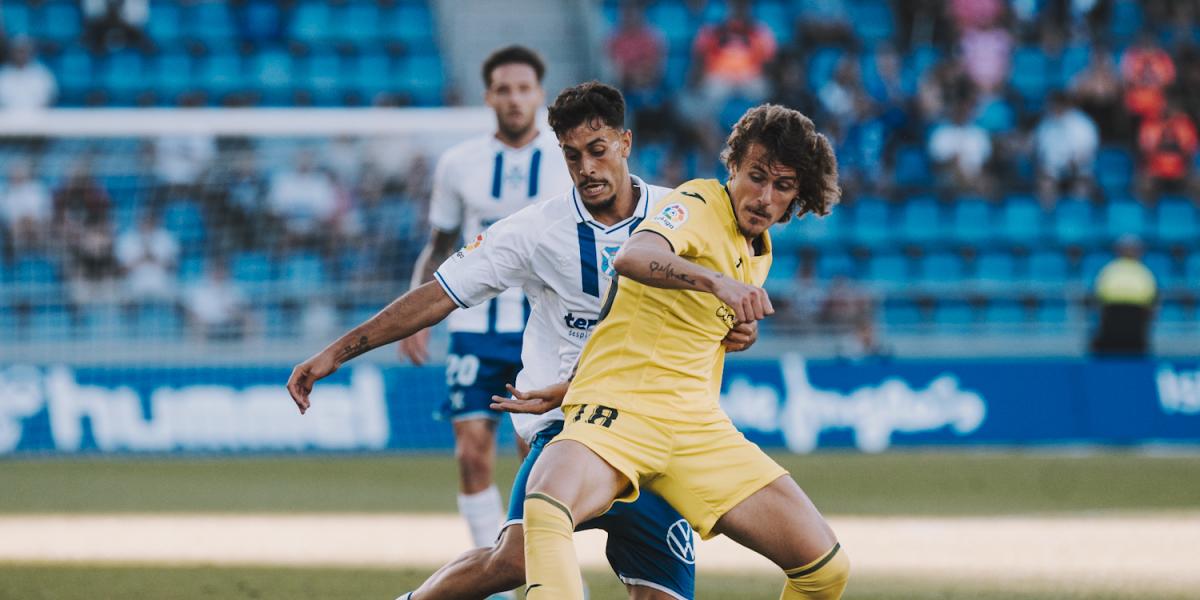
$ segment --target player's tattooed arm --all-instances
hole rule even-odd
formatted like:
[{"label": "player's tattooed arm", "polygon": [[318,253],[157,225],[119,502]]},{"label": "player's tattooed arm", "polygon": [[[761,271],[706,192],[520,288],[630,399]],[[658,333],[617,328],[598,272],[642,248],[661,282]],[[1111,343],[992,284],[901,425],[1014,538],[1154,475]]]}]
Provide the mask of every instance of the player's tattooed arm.
[{"label": "player's tattooed arm", "polygon": [[713,292],[713,281],[724,277],[718,273],[702,267],[676,254],[667,239],[649,230],[636,233],[627,240],[614,260],[614,267],[620,275],[650,286],[668,289],[680,289]]},{"label": "player's tattooed arm", "polygon": [[310,405],[309,396],[314,384],[319,380],[333,373],[345,362],[373,349],[411,335],[415,332],[438,323],[458,306],[436,282],[429,282],[400,296],[377,314],[353,329],[312,357],[295,367],[287,385],[288,391],[303,415]]},{"label": "player's tattooed arm", "polygon": [[661,263],[651,259],[649,266],[651,273],[656,276],[660,276],[665,279],[675,279],[691,286],[696,286],[697,282],[695,278],[691,277],[684,273],[677,271],[673,265]]}]

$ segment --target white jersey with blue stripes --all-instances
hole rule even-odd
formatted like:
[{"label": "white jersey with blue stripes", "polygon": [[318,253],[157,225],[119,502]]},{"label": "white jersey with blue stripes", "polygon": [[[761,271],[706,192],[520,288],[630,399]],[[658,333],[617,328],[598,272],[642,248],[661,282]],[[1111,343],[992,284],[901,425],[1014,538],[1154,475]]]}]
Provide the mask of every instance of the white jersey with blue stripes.
[{"label": "white jersey with blue stripes", "polygon": [[[612,263],[617,251],[648,213],[672,189],[647,185],[640,178],[632,177],[641,191],[633,216],[609,227],[594,220],[574,190],[523,210],[492,225],[479,242],[457,252],[438,268],[434,277],[460,308],[475,307],[511,288],[523,289],[531,304],[531,314],[523,337],[522,368],[514,385],[523,390],[537,389],[564,380],[570,373],[584,345],[598,321],[608,286],[615,273]],[[559,409],[540,415],[512,414],[517,433],[528,441],[551,421],[564,419]]]},{"label": "white jersey with blue stripes", "polygon": [[[501,142],[493,135],[472,138],[448,149],[440,158],[435,171],[429,218],[431,226],[443,231],[461,230],[466,245],[470,245],[491,224],[541,200],[557,195],[572,184],[556,138],[551,131],[543,130],[533,141],[521,148],[513,148]],[[523,295],[518,288],[468,310],[455,311],[447,321],[450,332],[481,333],[519,333],[524,329],[526,314]]]}]

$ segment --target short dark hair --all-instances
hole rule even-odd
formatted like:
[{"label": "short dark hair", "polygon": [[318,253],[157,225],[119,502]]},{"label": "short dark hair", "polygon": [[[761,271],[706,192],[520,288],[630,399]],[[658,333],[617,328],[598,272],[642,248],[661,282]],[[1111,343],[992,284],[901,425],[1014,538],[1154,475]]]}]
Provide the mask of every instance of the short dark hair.
[{"label": "short dark hair", "polygon": [[619,130],[624,130],[625,114],[625,101],[621,92],[615,87],[593,80],[563,90],[557,97],[549,109],[549,124],[559,140],[568,132],[582,124],[596,121]]},{"label": "short dark hair", "polygon": [[524,46],[518,45],[512,45],[495,50],[484,62],[482,68],[482,76],[486,87],[490,87],[493,71],[498,67],[510,64],[524,64],[530,66],[535,72],[538,82],[542,82],[545,71],[545,66],[544,62],[538,53]]},{"label": "short dark hair", "polygon": [[817,131],[813,121],[798,111],[777,105],[765,104],[748,110],[734,126],[720,158],[731,172],[740,164],[752,144],[757,143],[763,146],[771,162],[794,169],[798,180],[798,195],[780,222],[785,223],[794,215],[813,213],[824,217],[840,199],[841,192],[838,182],[838,173],[836,156],[827,138]]}]

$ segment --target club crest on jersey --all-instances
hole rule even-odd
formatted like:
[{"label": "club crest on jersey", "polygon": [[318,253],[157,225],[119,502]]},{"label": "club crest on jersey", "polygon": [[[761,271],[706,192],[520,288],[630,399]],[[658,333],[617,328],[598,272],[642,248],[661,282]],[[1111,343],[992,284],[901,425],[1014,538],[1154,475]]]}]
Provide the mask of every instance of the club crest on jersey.
[{"label": "club crest on jersey", "polygon": [[686,222],[688,218],[688,211],[682,204],[676,203],[672,203],[663,208],[661,212],[654,218],[654,221],[671,230],[675,230]]},{"label": "club crest on jersey", "polygon": [[615,269],[613,265],[616,254],[620,251],[620,246],[606,246],[601,249],[601,269],[610,278],[615,277],[616,273]]}]

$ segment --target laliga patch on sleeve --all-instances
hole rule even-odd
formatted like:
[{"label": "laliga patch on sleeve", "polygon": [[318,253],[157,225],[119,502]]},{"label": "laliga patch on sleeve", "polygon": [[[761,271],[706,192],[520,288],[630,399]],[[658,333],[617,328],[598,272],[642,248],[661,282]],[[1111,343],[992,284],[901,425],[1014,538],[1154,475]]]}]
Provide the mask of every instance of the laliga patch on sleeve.
[{"label": "laliga patch on sleeve", "polygon": [[660,213],[654,219],[655,222],[673,231],[684,224],[688,218],[688,210],[681,204],[675,202],[664,207]]},{"label": "laliga patch on sleeve", "polygon": [[469,253],[483,245],[485,237],[483,233],[479,233],[472,241],[456,252],[452,257],[457,260],[461,260]]}]

